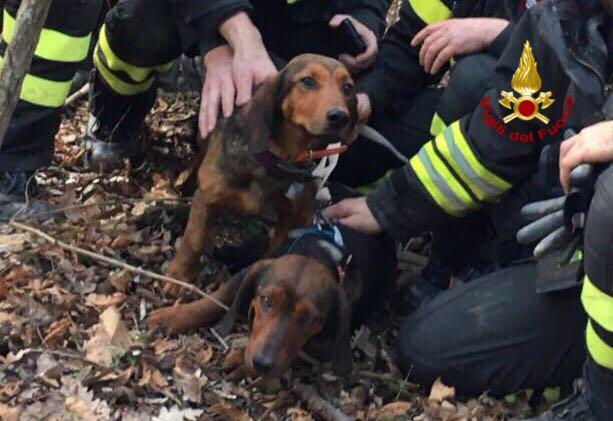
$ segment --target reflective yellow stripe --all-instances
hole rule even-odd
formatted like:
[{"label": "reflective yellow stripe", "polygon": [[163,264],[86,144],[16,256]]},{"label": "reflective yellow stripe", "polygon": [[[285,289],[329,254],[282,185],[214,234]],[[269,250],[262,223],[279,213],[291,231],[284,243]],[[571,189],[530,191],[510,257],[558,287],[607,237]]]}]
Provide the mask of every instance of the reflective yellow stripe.
[{"label": "reflective yellow stripe", "polygon": [[603,341],[594,330],[590,321],[588,319],[588,324],[586,332],[586,344],[589,353],[596,363],[609,369],[613,369],[613,348]]},{"label": "reflective yellow stripe", "polygon": [[430,24],[445,20],[451,17],[451,11],[441,0],[407,0],[415,13],[421,20],[427,24]]},{"label": "reflective yellow stripe", "polygon": [[512,187],[510,184],[490,171],[479,162],[462,133],[460,128],[459,121],[456,121],[449,126],[451,127],[453,138],[460,151],[474,172],[482,179],[488,183],[503,191],[505,191]]},{"label": "reflective yellow stripe", "polygon": [[101,76],[110,87],[114,91],[121,95],[136,95],[147,91],[152,86],[154,79],[153,77],[143,82],[131,84],[124,81],[115,76],[101,61],[98,55],[98,47],[94,53],[94,63],[96,68],[100,73]]},{"label": "reflective yellow stripe", "polygon": [[[20,99],[36,105],[48,107],[61,107],[64,103],[68,95],[72,81],[60,82],[44,79],[30,74],[26,74],[22,86],[20,93]],[[3,62],[3,57],[0,57],[0,69],[2,68]]]},{"label": "reflective yellow stripe", "polygon": [[[71,36],[52,29],[42,29],[35,51],[35,56],[47,60],[61,62],[80,62],[86,58],[90,46],[91,34],[80,37]],[[15,23],[15,19],[5,10],[3,14],[3,29],[2,36],[5,41],[9,43],[13,35]]]},{"label": "reflective yellow stripe", "polygon": [[457,181],[456,177],[452,174],[439,157],[434,150],[432,143],[431,141],[424,146],[424,149],[436,171],[444,181],[448,187],[462,203],[466,209],[473,209],[478,207],[478,204],[476,204],[461,184]]},{"label": "reflective yellow stripe", "polygon": [[172,61],[158,66],[150,67],[141,67],[129,64],[117,57],[111,48],[107,38],[105,24],[101,29],[98,44],[99,50],[103,55],[110,71],[122,71],[128,74],[130,78],[136,82],[142,82],[146,81],[153,71],[162,72],[168,71],[172,65]]},{"label": "reflective yellow stripe", "polygon": [[584,307],[588,315],[607,331],[613,332],[613,296],[604,293],[593,284],[587,275],[584,278],[581,300]]},{"label": "reflective yellow stripe", "polygon": [[430,132],[432,136],[436,136],[440,133],[447,127],[445,123],[438,114],[439,113],[434,113],[431,123]]},{"label": "reflective yellow stripe", "polygon": [[440,207],[447,213],[453,216],[462,216],[463,214],[462,210],[458,208],[439,190],[434,181],[429,175],[419,156],[415,155],[409,162],[409,164],[424,187],[439,207]]}]

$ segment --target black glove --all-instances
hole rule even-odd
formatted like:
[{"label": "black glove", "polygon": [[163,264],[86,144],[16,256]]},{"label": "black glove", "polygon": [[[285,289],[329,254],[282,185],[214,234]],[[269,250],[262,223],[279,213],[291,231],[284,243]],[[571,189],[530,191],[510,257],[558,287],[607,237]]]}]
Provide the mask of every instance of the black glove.
[{"label": "black glove", "polygon": [[518,231],[516,238],[521,244],[528,244],[537,243],[533,253],[536,258],[540,258],[555,251],[560,250],[558,263],[562,266],[567,264],[581,245],[585,217],[593,194],[594,174],[594,167],[589,164],[582,164],[574,169],[570,175],[570,191],[567,195],[548,200],[531,203],[523,207],[521,211],[523,217],[530,223]]}]

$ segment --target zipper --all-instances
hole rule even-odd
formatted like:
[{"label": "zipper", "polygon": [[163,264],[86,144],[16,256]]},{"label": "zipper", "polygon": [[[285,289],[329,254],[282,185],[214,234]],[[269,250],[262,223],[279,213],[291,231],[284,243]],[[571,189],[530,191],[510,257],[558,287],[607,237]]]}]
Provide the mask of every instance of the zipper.
[{"label": "zipper", "polygon": [[590,70],[595,74],[597,75],[602,84],[605,89],[607,88],[607,84],[604,77],[594,66],[578,57],[576,53],[570,48],[568,48],[568,49],[571,54],[575,59],[575,60],[586,68]]}]

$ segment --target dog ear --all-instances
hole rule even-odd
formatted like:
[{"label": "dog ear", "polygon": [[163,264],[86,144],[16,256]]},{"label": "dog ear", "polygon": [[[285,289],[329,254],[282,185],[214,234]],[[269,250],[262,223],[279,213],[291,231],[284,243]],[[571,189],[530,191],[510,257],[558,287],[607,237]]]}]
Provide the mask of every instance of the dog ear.
[{"label": "dog ear", "polygon": [[218,333],[222,336],[227,336],[234,326],[239,315],[245,314],[252,298],[254,296],[262,274],[269,264],[269,260],[265,260],[254,263],[233,276],[240,278],[240,286],[235,296],[231,306],[222,319],[215,327]]},{"label": "dog ear", "polygon": [[244,125],[245,134],[249,141],[249,149],[251,153],[258,153],[263,151],[267,148],[269,139],[271,136],[273,127],[282,99],[285,94],[284,90],[285,70],[283,70],[275,76],[269,78],[256,88],[255,92],[250,102],[243,107],[240,111],[240,118]]},{"label": "dog ear", "polygon": [[334,311],[334,315],[336,322],[336,326],[334,346],[331,358],[332,367],[335,372],[341,375],[344,375],[350,372],[352,367],[351,336],[351,311],[346,294],[341,285],[339,285],[336,291],[336,295]]}]

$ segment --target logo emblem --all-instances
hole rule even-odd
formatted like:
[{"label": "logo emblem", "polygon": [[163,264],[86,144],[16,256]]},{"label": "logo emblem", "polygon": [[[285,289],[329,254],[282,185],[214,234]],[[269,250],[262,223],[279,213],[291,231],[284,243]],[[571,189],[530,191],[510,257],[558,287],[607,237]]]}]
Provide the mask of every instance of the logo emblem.
[{"label": "logo emblem", "polygon": [[540,90],[541,86],[541,79],[537,71],[537,64],[533,56],[529,41],[526,41],[519,62],[518,66],[512,78],[511,83],[513,90],[519,94],[519,98],[516,98],[513,92],[505,91],[501,91],[501,97],[498,102],[506,108],[514,111],[503,118],[505,124],[516,118],[527,121],[536,118],[545,124],[548,124],[549,118],[540,113],[540,109],[547,109],[555,100],[551,98],[552,92],[540,92],[539,96],[535,99],[532,95]]}]

